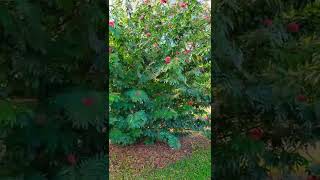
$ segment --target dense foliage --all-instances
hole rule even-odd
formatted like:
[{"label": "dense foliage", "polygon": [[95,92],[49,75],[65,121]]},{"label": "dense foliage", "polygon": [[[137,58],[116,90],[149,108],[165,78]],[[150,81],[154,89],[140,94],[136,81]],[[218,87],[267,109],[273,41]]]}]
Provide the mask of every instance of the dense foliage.
[{"label": "dense foliage", "polygon": [[[214,151],[214,179],[266,179],[271,168],[275,167],[281,170],[284,176],[294,171],[295,167],[311,165],[304,157],[300,156],[297,152],[319,141],[320,109],[319,73],[320,67],[319,25],[320,1],[297,1],[266,0],[246,1],[227,0],[225,1],[215,1],[214,8],[214,74],[213,79],[215,88],[214,104]],[[320,171],[311,171],[311,175],[319,175]],[[312,169],[316,169],[314,165]]]},{"label": "dense foliage", "polygon": [[48,1],[18,0],[1,0],[0,5],[0,138],[0,179],[10,178],[23,179],[106,179],[106,165],[105,148],[107,141],[104,133],[106,129],[105,113],[105,83],[106,79],[105,72],[106,68],[105,64],[106,50],[104,42],[107,23],[104,17],[106,6],[104,1],[96,1],[52,0]]},{"label": "dense foliage", "polygon": [[151,2],[147,1],[140,3],[132,10],[129,5],[123,6],[118,0],[111,10],[109,24],[109,64],[110,68],[109,95],[109,118],[110,138],[113,143],[128,145],[142,140],[147,143],[151,143],[157,140],[165,141],[173,148],[180,148],[180,143],[177,135],[185,130],[199,130],[208,125],[210,118],[203,108],[210,106],[210,26],[209,9],[194,0],[171,4],[160,0]]}]

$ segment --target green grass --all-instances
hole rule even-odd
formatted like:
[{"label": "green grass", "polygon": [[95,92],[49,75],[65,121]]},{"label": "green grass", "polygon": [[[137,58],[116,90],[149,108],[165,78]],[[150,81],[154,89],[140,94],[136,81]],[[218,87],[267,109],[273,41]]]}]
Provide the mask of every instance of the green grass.
[{"label": "green grass", "polygon": [[211,179],[211,150],[209,149],[202,149],[194,152],[191,156],[172,164],[167,167],[163,169],[149,171],[149,172],[145,173],[136,179],[173,179],[182,180],[186,179],[191,180],[204,180]]},{"label": "green grass", "polygon": [[116,173],[110,173],[110,179],[113,180],[155,180],[159,179],[178,180],[204,180],[211,179],[211,150],[207,149],[199,148],[194,151],[191,156],[187,157],[176,162],[162,169],[152,169],[147,167],[141,172],[136,172],[132,169],[130,169],[128,164],[122,166],[120,172]]},{"label": "green grass", "polygon": [[193,180],[204,180],[211,179],[211,147],[206,144],[194,142],[191,144],[192,154],[185,157],[163,168],[153,168],[152,162],[147,162],[142,166],[136,168],[132,165],[136,159],[131,157],[125,156],[125,158],[120,158],[121,160],[118,159],[116,154],[111,155],[109,158],[113,161],[115,166],[112,166],[112,170],[109,175],[109,180],[151,180],[156,179],[181,180],[186,180],[184,179]]}]

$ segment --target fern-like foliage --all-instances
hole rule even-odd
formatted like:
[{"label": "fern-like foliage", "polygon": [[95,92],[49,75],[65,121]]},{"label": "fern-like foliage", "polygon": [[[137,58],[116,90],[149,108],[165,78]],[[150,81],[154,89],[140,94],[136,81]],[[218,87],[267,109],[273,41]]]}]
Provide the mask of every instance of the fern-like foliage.
[{"label": "fern-like foliage", "polygon": [[65,93],[58,95],[52,100],[54,105],[65,109],[70,116],[70,120],[72,121],[74,127],[79,128],[88,128],[90,124],[90,126],[96,127],[99,132],[100,132],[106,122],[105,115],[105,110],[106,106],[105,101],[105,93],[91,91],[83,91],[78,92],[75,90],[70,93]]},{"label": "fern-like foliage", "polygon": [[[84,1],[80,3],[70,0],[35,1],[31,0],[2,0],[0,4],[0,179],[52,179],[62,167],[71,166],[74,162],[66,157],[73,154],[81,159],[94,157],[98,154],[105,151],[106,142],[105,138],[106,126],[106,94],[102,93],[105,89],[106,76],[104,35],[106,24],[100,25],[105,19],[105,1]],[[84,174],[91,169],[84,164],[82,169],[83,179],[92,179]],[[72,87],[85,87],[80,90]],[[90,166],[94,166],[92,161]]]},{"label": "fern-like foliage", "polygon": [[[300,166],[309,164],[301,155],[296,154],[294,150],[310,144],[319,139],[318,126],[319,128],[318,113],[319,91],[316,87],[318,75],[314,72],[318,69],[317,56],[319,49],[318,27],[317,23],[309,23],[317,21],[318,17],[315,14],[314,19],[309,15],[319,11],[319,1],[289,1],[274,0],[240,1],[229,0],[225,1],[216,1],[214,13],[215,31],[213,36],[216,47],[214,53],[214,73],[213,84],[215,84],[215,107],[214,154],[216,158],[214,164],[214,179],[266,179],[269,171],[272,167],[280,168],[284,175],[293,170],[293,165]],[[250,129],[261,128],[264,132],[260,140],[251,139]],[[290,30],[290,24],[298,23],[298,33]]]},{"label": "fern-like foliage", "polygon": [[100,154],[90,158],[81,161],[78,166],[72,167],[65,167],[61,169],[57,176],[52,179],[57,180],[86,180],[90,179],[95,180],[103,180],[108,179],[108,175],[107,170],[108,170],[107,161],[107,157],[104,155]]},{"label": "fern-like foliage", "polygon": [[[126,145],[141,141],[151,143],[158,140],[167,142],[170,147],[177,149],[181,146],[177,134],[189,129],[198,130],[193,113],[199,113],[201,108],[210,106],[210,65],[209,61],[210,47],[210,24],[205,17],[209,12],[205,6],[195,1],[188,1],[188,7],[183,11],[177,6],[168,5],[164,9],[159,2],[152,2],[150,7],[144,3],[139,2],[131,16],[127,16],[126,10],[122,8],[120,1],[114,1],[115,5],[110,12],[111,19],[115,20],[115,27],[109,26],[109,46],[111,50],[108,61],[110,66],[109,107],[109,120],[110,139],[112,143]],[[170,58],[170,63],[164,61]],[[194,100],[196,105],[187,105],[192,104]]]}]

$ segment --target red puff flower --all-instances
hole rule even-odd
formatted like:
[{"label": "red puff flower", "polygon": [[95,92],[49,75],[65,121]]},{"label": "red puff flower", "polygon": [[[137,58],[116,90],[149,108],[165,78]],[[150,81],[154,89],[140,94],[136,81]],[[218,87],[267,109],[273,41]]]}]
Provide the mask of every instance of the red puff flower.
[{"label": "red puff flower", "polygon": [[163,4],[167,3],[167,0],[160,0],[161,4]]},{"label": "red puff flower", "polygon": [[265,21],[264,19],[262,23],[266,26],[271,26],[273,22],[271,19],[265,19]]},{"label": "red puff flower", "polygon": [[317,177],[313,175],[311,175],[307,177],[307,180],[317,180]]},{"label": "red puff flower", "polygon": [[299,24],[298,24],[294,22],[290,23],[287,25],[287,30],[290,32],[298,32],[300,28]]},{"label": "red puff flower", "polygon": [[74,154],[71,154],[67,155],[67,160],[71,165],[75,165],[77,162],[76,158]]},{"label": "red puff flower", "polygon": [[165,63],[168,64],[170,63],[171,59],[171,57],[167,56],[165,59]]},{"label": "red puff flower", "polygon": [[187,48],[184,52],[184,54],[187,54],[191,52],[191,50],[187,50]]},{"label": "red puff flower", "polygon": [[180,1],[179,6],[182,8],[186,8],[187,7],[187,3],[181,2]]},{"label": "red puff flower", "polygon": [[147,35],[145,36],[150,37],[151,35],[151,33],[149,32],[145,34]]},{"label": "red puff flower", "polygon": [[179,55],[181,53],[177,51],[176,54],[177,55]]},{"label": "red puff flower", "polygon": [[189,101],[188,104],[190,106],[194,105],[193,104],[193,101]]},{"label": "red puff flower", "polygon": [[149,3],[149,0],[143,0],[144,3]]},{"label": "red puff flower", "polygon": [[249,135],[252,139],[257,140],[261,139],[261,138],[263,135],[263,130],[260,128],[254,128],[249,131]]},{"label": "red puff flower", "polygon": [[109,22],[109,26],[114,28],[115,24],[115,21],[114,20],[110,20]]},{"label": "red puff flower", "polygon": [[85,106],[92,106],[94,102],[95,101],[91,98],[84,98],[83,97],[82,102]]},{"label": "red puff flower", "polygon": [[296,100],[300,102],[304,102],[307,101],[307,97],[303,95],[298,95],[296,98]]},{"label": "red puff flower", "polygon": [[220,114],[219,117],[220,118],[224,118],[226,116],[224,114]]}]

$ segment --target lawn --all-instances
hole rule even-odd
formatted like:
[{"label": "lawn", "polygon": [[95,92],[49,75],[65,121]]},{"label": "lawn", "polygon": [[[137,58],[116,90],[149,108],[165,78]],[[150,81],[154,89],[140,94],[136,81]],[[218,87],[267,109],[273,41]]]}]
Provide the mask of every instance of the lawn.
[{"label": "lawn", "polygon": [[150,171],[140,176],[138,179],[178,179],[203,180],[210,179],[211,177],[211,150],[209,149],[201,149],[203,150],[198,150],[196,151],[189,157],[172,164],[167,167],[163,169]]},{"label": "lawn", "polygon": [[111,180],[126,179],[192,179],[203,180],[211,178],[211,152],[210,141],[202,135],[194,135],[187,137],[181,139],[182,148],[179,150],[174,150],[168,147],[168,145],[164,143],[159,143],[152,145],[148,145],[138,144],[126,147],[123,147],[112,145],[110,150],[110,164],[109,171]]}]

